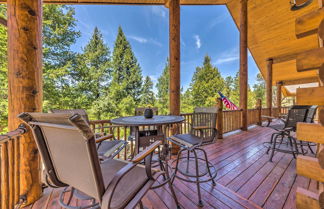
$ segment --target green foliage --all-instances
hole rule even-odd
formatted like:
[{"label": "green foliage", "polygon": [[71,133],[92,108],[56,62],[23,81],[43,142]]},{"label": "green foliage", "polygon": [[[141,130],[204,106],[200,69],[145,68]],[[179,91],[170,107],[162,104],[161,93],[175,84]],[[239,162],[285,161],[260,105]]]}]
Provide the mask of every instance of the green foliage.
[{"label": "green foliage", "polygon": [[170,76],[169,72],[170,64],[169,66],[169,61],[168,59],[161,75],[158,79],[158,81],[156,85],[157,91],[157,103],[156,105],[159,109],[159,114],[168,114],[169,112],[169,84]]},{"label": "green foliage", "polygon": [[265,95],[265,82],[261,74],[262,73],[258,73],[256,79],[257,83],[253,85],[253,91],[255,95],[255,99],[258,100],[256,99],[261,99],[262,101],[262,106],[265,106],[266,102]]},{"label": "green foliage", "polygon": [[[0,81],[1,85],[0,92],[0,132],[5,132],[7,129],[8,107],[8,92],[7,71],[7,30],[4,26],[0,25]],[[0,17],[6,17],[6,9],[5,5],[0,5]]]},{"label": "green foliage", "polygon": [[211,64],[211,58],[207,55],[204,59],[203,66],[199,67],[196,68],[196,71],[193,76],[190,86],[192,97],[192,105],[196,107],[203,106],[210,106],[215,105],[216,100],[218,93],[218,91],[222,91],[223,90],[225,86],[225,82],[220,73],[218,69]]},{"label": "green foliage", "polygon": [[145,107],[150,106],[154,106],[155,102],[155,96],[153,90],[153,83],[150,77],[148,76],[146,76],[143,85],[141,99],[141,106]]}]

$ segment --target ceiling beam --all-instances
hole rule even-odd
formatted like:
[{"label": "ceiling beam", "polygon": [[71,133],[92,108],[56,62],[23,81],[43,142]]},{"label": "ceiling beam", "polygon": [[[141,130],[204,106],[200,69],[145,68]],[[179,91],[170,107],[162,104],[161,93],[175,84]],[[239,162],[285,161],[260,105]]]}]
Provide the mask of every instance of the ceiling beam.
[{"label": "ceiling beam", "polygon": [[277,64],[280,63],[285,62],[296,59],[298,54],[299,53],[293,53],[295,54],[290,54],[280,55],[272,58],[273,60],[273,64]]},{"label": "ceiling beam", "polygon": [[1,17],[0,18],[0,24],[6,27],[7,27],[7,20],[5,18]]},{"label": "ceiling beam", "polygon": [[319,82],[319,78],[317,77],[307,77],[309,78],[304,78],[293,80],[287,80],[277,82],[280,83],[284,86],[291,85],[305,84],[310,83],[312,83]]},{"label": "ceiling beam", "polygon": [[[105,4],[109,5],[110,4],[131,5],[165,5],[167,1],[168,0],[43,0],[44,3],[53,4],[101,4]],[[183,5],[220,5],[225,4],[230,0],[180,0],[180,4]],[[0,0],[0,3],[6,3],[7,0]]]}]

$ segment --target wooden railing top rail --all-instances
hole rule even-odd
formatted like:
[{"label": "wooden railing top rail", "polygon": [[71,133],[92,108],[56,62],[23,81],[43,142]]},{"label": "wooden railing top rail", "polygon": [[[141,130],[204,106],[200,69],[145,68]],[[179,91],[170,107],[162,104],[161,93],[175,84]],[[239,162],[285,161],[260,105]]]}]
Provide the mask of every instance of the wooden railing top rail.
[{"label": "wooden railing top rail", "polygon": [[28,131],[25,125],[23,124],[21,124],[16,130],[12,131],[9,132],[5,134],[1,134],[0,137],[0,146],[3,142],[4,143],[10,140],[27,132]]}]

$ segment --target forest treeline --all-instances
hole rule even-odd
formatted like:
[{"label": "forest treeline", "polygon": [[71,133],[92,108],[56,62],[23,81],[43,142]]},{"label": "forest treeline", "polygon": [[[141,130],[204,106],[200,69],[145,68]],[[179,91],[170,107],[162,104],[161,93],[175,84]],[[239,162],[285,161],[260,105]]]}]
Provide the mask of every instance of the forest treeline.
[{"label": "forest treeline", "polygon": [[[141,67],[121,27],[118,28],[118,32],[112,49],[105,43],[103,35],[98,27],[94,27],[92,36],[80,52],[76,52],[71,49],[81,35],[76,26],[75,11],[73,7],[60,5],[44,5],[43,12],[43,73],[44,91],[43,108],[45,112],[51,109],[62,109],[79,108],[86,109],[91,119],[107,119],[119,116],[132,115],[135,107],[144,106],[157,106],[160,114],[168,114],[169,94],[169,63],[166,59],[165,66],[156,84],[156,92],[153,91],[154,84],[149,76],[143,76]],[[191,82],[189,88],[181,91],[181,112],[191,112],[195,106],[214,106],[219,90],[230,99],[234,104],[239,105],[239,75],[223,77],[217,67],[212,64],[211,56],[206,55],[202,61],[201,66],[197,66]],[[7,79],[7,33],[5,27],[0,26],[0,80],[1,84],[0,95],[0,132],[4,131],[7,124],[7,108],[8,104]],[[256,85],[248,89],[249,100],[248,107],[253,108],[258,97],[264,100],[265,85],[262,76],[258,73]],[[0,5],[0,16],[6,16],[6,10],[4,5]]]}]

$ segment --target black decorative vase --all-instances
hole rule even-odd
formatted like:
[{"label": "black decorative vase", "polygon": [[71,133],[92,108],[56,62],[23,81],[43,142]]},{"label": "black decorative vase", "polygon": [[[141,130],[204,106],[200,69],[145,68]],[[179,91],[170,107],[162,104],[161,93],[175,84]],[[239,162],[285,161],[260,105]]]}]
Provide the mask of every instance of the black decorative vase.
[{"label": "black decorative vase", "polygon": [[145,109],[144,113],[144,117],[147,119],[149,119],[153,117],[153,109],[149,108],[148,108],[146,109]]}]

